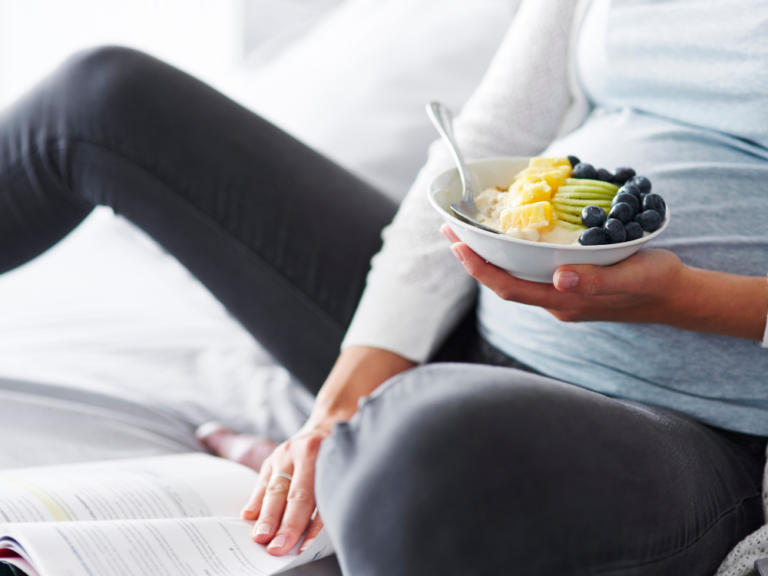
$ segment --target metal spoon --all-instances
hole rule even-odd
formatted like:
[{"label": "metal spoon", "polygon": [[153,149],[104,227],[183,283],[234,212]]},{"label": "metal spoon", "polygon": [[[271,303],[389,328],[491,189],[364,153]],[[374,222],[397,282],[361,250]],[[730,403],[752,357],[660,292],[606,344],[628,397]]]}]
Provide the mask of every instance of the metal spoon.
[{"label": "metal spoon", "polygon": [[450,208],[458,218],[485,231],[500,234],[499,231],[484,225],[477,221],[479,211],[474,202],[474,194],[471,176],[464,162],[453,134],[452,127],[452,114],[446,106],[438,102],[432,102],[427,105],[427,114],[448,146],[456,163],[464,190],[462,200],[451,204]]}]

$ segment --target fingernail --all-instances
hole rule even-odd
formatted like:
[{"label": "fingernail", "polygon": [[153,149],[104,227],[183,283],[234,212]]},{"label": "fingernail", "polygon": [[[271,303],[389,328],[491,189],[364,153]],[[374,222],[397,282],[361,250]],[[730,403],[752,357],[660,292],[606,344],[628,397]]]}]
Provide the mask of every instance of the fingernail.
[{"label": "fingernail", "polygon": [[299,551],[301,553],[305,551],[313,542],[316,538],[312,538],[304,541]]},{"label": "fingernail", "polygon": [[578,285],[579,281],[579,276],[577,273],[569,271],[557,272],[555,279],[555,283],[557,288],[566,289],[573,289]]},{"label": "fingernail", "polygon": [[272,540],[268,546],[268,548],[279,548],[284,546],[286,542],[286,538],[285,535],[279,534],[281,535],[278,535]]},{"label": "fingernail", "polygon": [[271,527],[268,523],[263,523],[259,525],[254,534],[258,536],[258,535],[262,535],[271,533]]},{"label": "fingernail", "polygon": [[240,514],[241,518],[246,519],[256,513],[256,508],[254,507],[247,507],[242,510]]},{"label": "fingernail", "polygon": [[450,247],[450,248],[455,257],[461,262],[464,262],[464,258],[460,251],[458,249],[455,244]]}]

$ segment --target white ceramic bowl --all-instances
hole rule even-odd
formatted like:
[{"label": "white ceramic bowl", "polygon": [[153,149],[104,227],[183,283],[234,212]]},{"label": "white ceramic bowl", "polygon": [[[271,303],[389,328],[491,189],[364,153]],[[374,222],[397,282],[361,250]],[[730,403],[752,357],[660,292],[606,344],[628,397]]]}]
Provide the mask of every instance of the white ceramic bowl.
[{"label": "white ceramic bowl", "polygon": [[[565,264],[580,264],[609,265],[614,264],[632,255],[646,243],[659,235],[667,226],[670,218],[669,209],[660,229],[635,241],[609,245],[592,246],[548,244],[515,239],[505,235],[487,232],[466,223],[454,217],[449,208],[450,204],[460,200],[463,192],[457,168],[453,168],[442,173],[430,183],[428,193],[430,202],[441,215],[457,236],[473,250],[487,261],[522,279],[551,284],[555,270]],[[529,158],[517,157],[504,157],[467,162],[477,192],[496,186],[508,187],[515,175],[528,166]]]}]

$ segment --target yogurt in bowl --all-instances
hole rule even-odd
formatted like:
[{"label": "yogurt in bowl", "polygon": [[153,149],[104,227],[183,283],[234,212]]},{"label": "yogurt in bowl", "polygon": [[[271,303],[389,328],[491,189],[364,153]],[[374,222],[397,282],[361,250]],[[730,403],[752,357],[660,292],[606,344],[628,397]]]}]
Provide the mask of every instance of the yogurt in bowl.
[{"label": "yogurt in bowl", "polygon": [[[578,239],[582,231],[567,214],[561,214],[572,226],[553,226],[546,213],[542,216],[536,210],[547,210],[546,205],[531,210],[533,221],[537,218],[548,224],[539,227],[517,226],[520,211],[505,210],[506,217],[514,225],[505,227],[512,234],[495,234],[482,230],[455,217],[450,209],[450,204],[461,199],[463,190],[457,169],[453,168],[438,175],[428,186],[429,201],[459,238],[485,260],[505,270],[515,277],[536,282],[551,283],[555,271],[562,265],[577,264],[612,265],[632,255],[648,242],[661,234],[668,225],[670,214],[668,209],[659,229],[638,239],[623,243],[586,246],[579,244]],[[485,191],[478,195],[478,206],[486,215],[485,223],[493,228],[493,197],[489,189],[495,189],[501,194],[529,165],[530,157],[503,157],[466,162],[476,189]],[[501,211],[496,211],[495,217],[501,221]],[[496,203],[503,200],[496,197]]]}]

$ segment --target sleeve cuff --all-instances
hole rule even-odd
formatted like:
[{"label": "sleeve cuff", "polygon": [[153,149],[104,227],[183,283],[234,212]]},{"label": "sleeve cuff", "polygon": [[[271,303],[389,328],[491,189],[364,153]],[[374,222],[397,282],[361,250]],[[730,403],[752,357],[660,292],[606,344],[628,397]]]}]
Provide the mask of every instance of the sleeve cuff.
[{"label": "sleeve cuff", "polygon": [[352,322],[342,343],[342,349],[351,346],[368,346],[387,350],[419,363],[426,362],[437,349],[474,301],[475,290],[467,290],[459,300],[439,301],[434,295],[406,286],[401,286],[377,282],[369,286],[364,293]]}]

